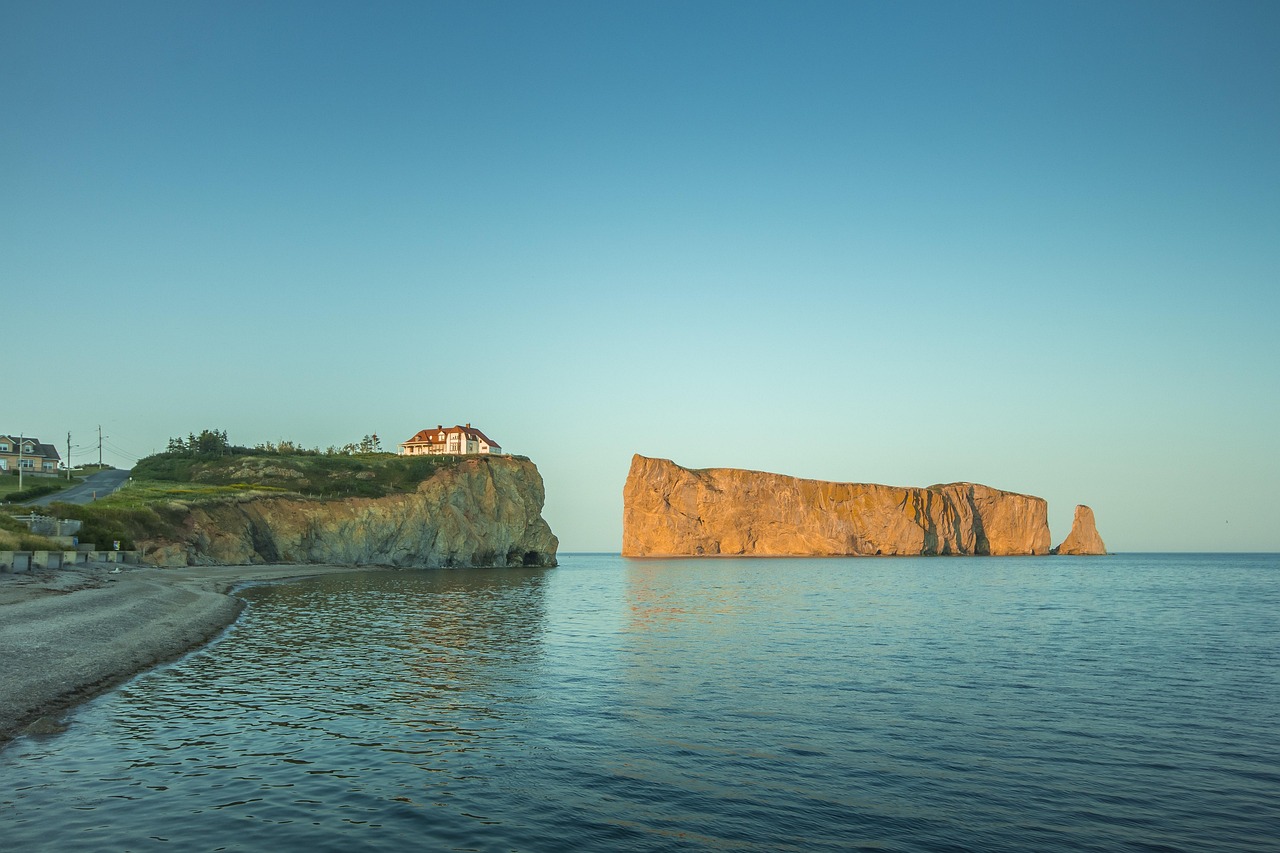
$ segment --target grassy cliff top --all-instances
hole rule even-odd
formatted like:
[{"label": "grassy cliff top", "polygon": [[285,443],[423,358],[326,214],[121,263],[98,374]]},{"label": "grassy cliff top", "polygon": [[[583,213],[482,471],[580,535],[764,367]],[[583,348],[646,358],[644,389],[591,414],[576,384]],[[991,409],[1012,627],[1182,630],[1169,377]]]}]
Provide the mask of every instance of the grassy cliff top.
[{"label": "grassy cliff top", "polygon": [[55,503],[50,514],[83,520],[80,540],[106,546],[118,539],[127,550],[139,539],[180,538],[190,505],[273,496],[333,499],[352,497],[374,498],[415,491],[419,484],[444,468],[456,466],[465,456],[401,456],[389,453],[346,454],[282,453],[247,451],[213,455],[165,452],[141,459],[132,470],[132,480],[121,491],[81,507]]},{"label": "grassy cliff top", "polygon": [[141,459],[132,470],[133,483],[120,497],[132,492],[144,500],[148,494],[171,500],[184,494],[194,497],[236,493],[248,490],[286,492],[319,498],[376,497],[411,491],[442,468],[456,465],[461,456],[401,456],[389,453],[345,454],[287,454],[249,452],[217,456],[206,456],[164,453]]}]

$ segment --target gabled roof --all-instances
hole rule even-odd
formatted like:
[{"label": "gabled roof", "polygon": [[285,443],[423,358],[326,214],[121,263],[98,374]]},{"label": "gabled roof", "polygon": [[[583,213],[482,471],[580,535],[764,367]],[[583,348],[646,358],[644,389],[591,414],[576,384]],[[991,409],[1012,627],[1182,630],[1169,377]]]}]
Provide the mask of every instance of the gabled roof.
[{"label": "gabled roof", "polygon": [[[450,427],[441,427],[421,430],[401,445],[422,444],[432,445],[447,442],[449,435],[460,435],[469,440],[475,440],[482,441],[490,447],[501,447],[495,442],[478,429],[470,426],[457,425]],[[441,433],[445,434],[442,442],[440,438]]]},{"label": "gabled roof", "polygon": [[[28,436],[19,438],[19,437],[0,433],[0,440],[11,445],[14,449],[8,452],[16,453],[19,445],[23,447],[30,445],[33,449],[29,455],[38,456],[49,459],[60,460],[60,456],[55,446],[41,442],[36,438]],[[23,450],[23,455],[27,455],[28,451]]]}]

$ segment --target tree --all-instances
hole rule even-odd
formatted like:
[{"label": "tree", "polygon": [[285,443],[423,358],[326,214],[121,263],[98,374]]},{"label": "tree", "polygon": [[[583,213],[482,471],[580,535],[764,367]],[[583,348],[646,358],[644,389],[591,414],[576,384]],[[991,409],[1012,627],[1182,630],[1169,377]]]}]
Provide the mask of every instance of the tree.
[{"label": "tree", "polygon": [[185,442],[181,437],[170,438],[168,444],[168,452],[195,455],[221,456],[230,453],[232,449],[229,443],[227,432],[223,430],[211,430],[205,429],[198,436],[190,432]]},{"label": "tree", "polygon": [[210,430],[203,430],[199,436],[194,439],[196,453],[200,455],[225,455],[230,448],[226,431]]}]

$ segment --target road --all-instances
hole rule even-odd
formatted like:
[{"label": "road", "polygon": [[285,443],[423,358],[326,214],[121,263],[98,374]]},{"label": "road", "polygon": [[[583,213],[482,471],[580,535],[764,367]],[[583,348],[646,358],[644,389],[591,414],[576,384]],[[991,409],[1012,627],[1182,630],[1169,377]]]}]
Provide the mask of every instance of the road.
[{"label": "road", "polygon": [[98,498],[104,497],[119,489],[129,478],[131,470],[107,469],[86,477],[84,481],[65,490],[30,501],[29,506],[47,506],[54,501],[74,504],[87,504]]}]

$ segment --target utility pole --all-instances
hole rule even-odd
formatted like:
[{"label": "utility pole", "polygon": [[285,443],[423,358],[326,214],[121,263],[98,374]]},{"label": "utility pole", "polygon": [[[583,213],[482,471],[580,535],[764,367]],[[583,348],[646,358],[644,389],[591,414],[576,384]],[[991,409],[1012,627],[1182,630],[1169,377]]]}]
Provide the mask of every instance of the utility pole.
[{"label": "utility pole", "polygon": [[67,470],[67,480],[70,481],[71,477],[71,433],[67,432],[67,458],[66,462]]},{"label": "utility pole", "polygon": [[102,467],[103,462],[102,457],[102,437],[101,424],[98,427],[98,439],[99,461],[99,467]]},{"label": "utility pole", "polygon": [[19,483],[19,491],[22,491],[23,485],[23,467],[22,450],[25,439],[24,435],[20,434],[20,438],[18,446],[18,461]]}]

